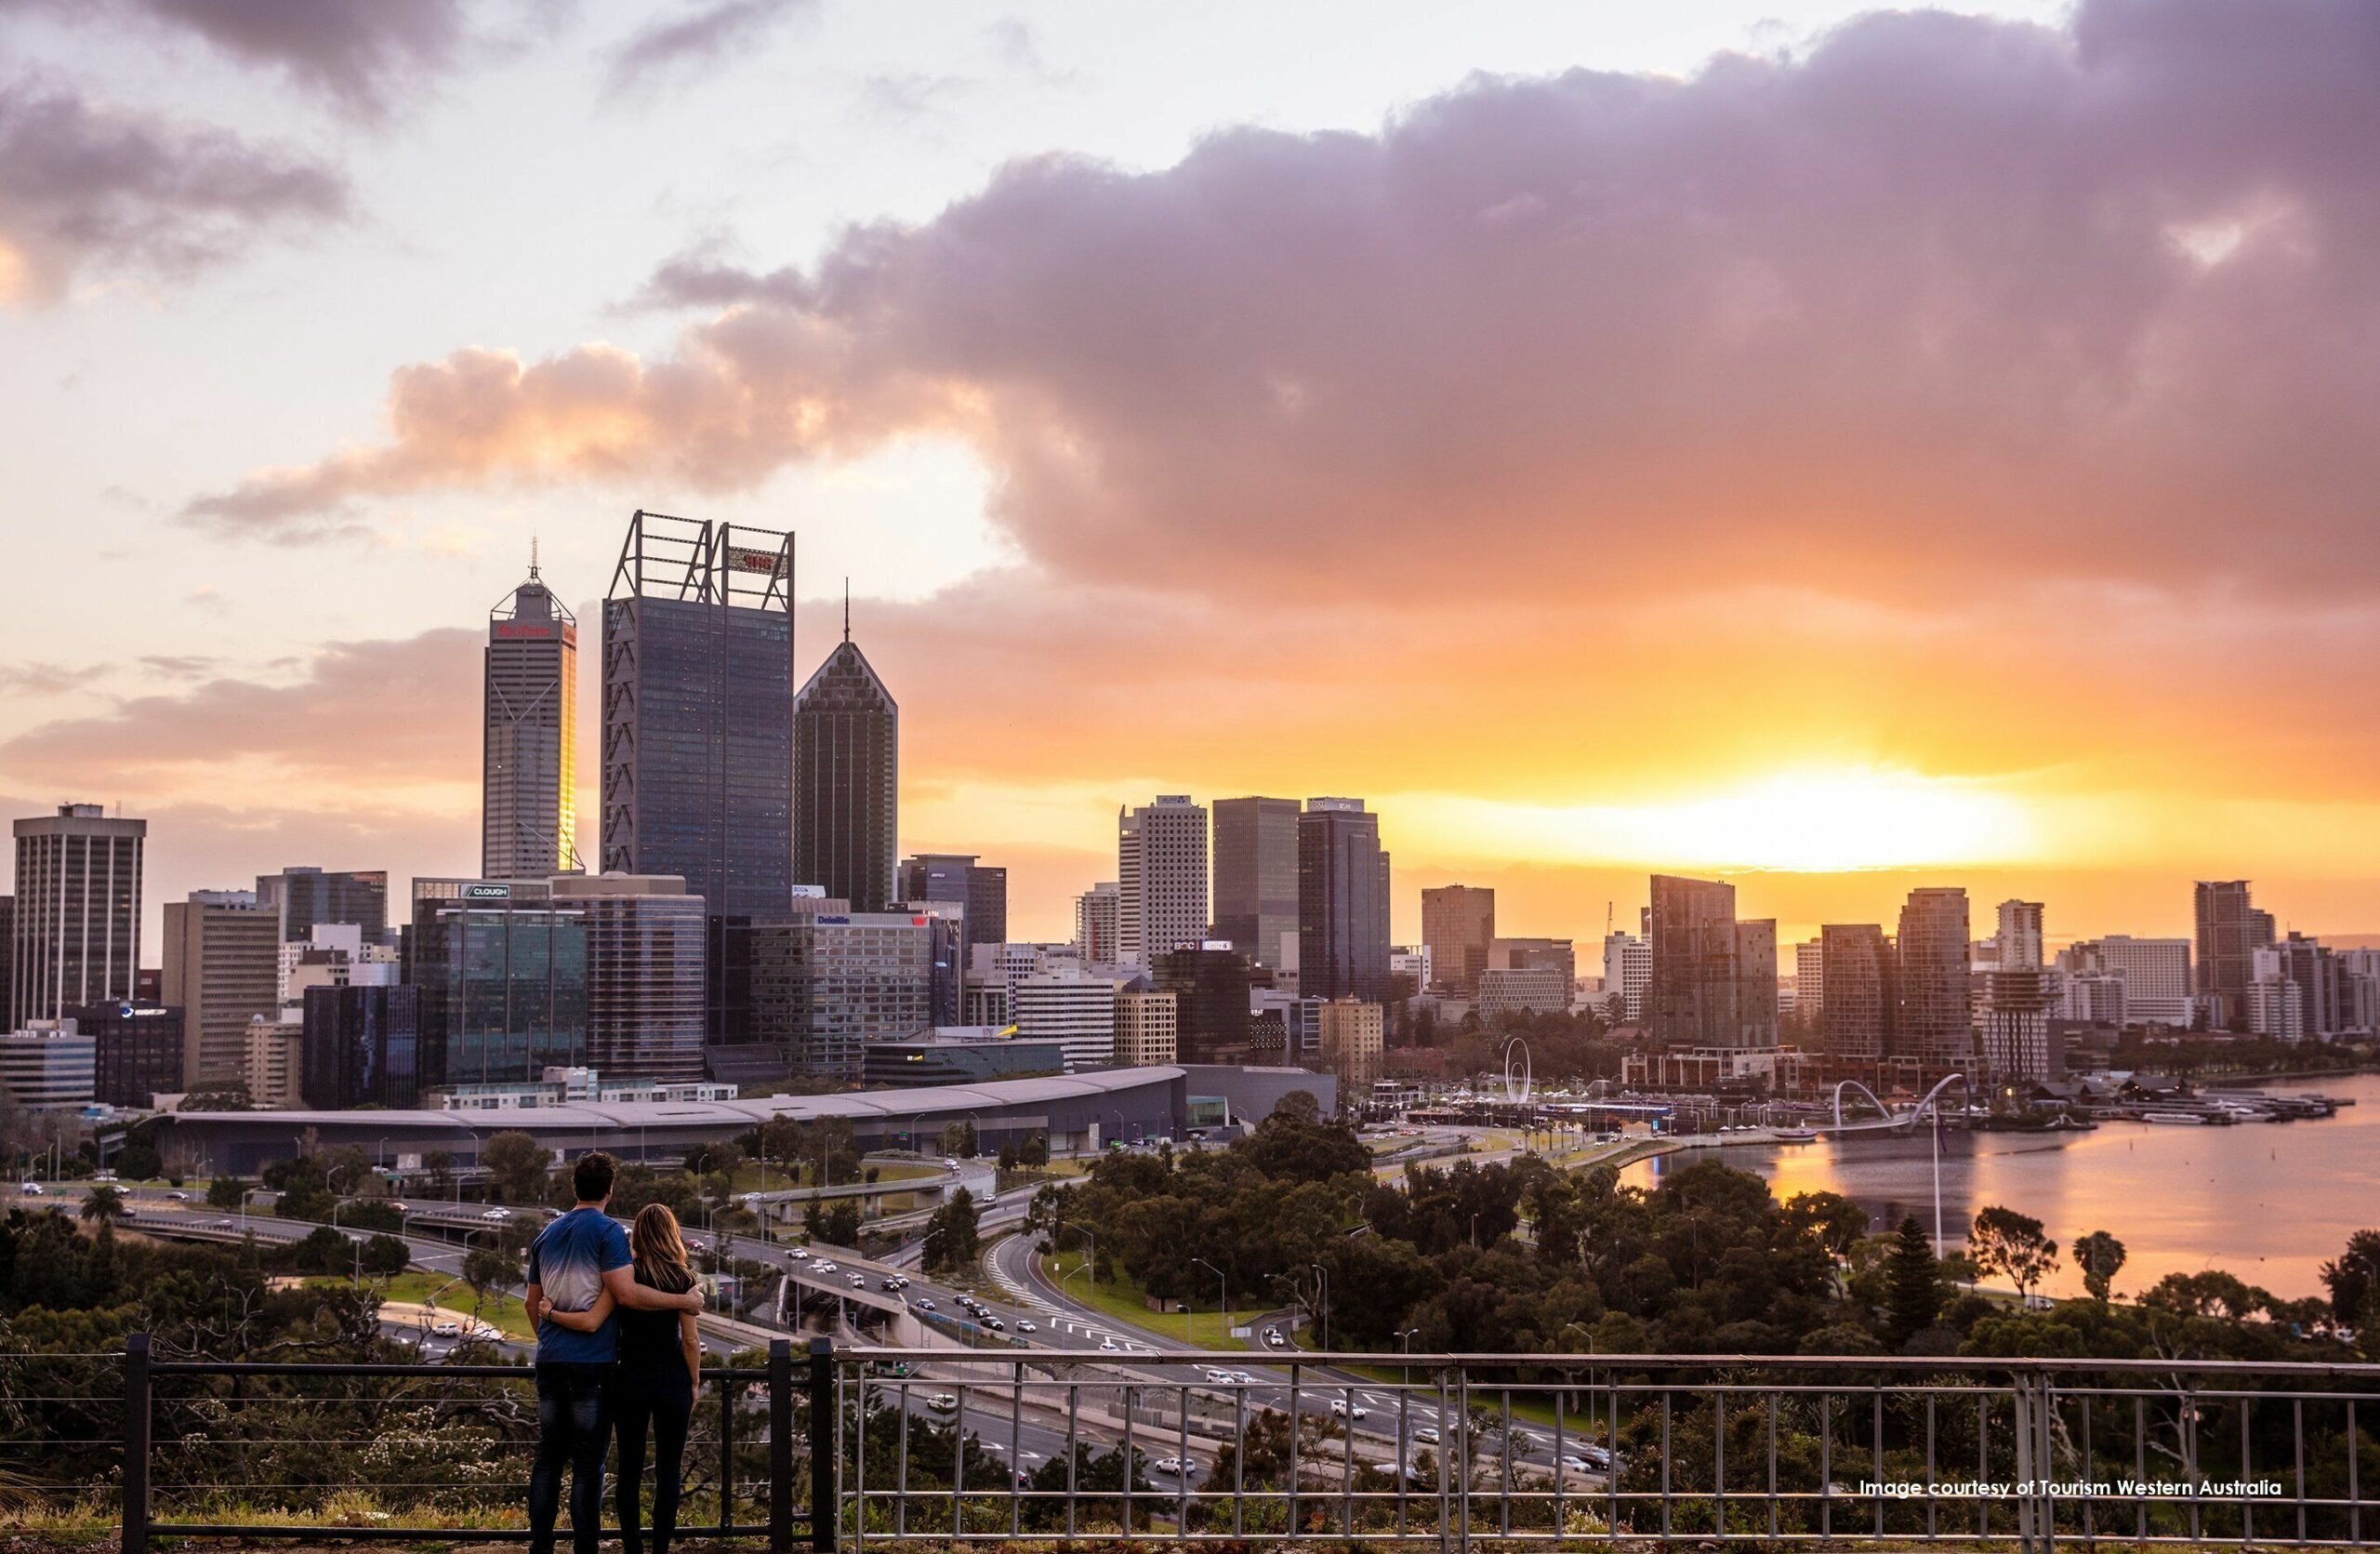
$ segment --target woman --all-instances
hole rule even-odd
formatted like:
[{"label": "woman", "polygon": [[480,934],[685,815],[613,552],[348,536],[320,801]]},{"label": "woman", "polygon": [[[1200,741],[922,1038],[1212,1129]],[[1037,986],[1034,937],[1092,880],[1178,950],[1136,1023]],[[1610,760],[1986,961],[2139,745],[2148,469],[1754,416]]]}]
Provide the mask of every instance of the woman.
[{"label": "woman", "polygon": [[[618,1322],[618,1361],[608,1388],[608,1406],[617,1436],[616,1507],[624,1554],[642,1554],[638,1499],[650,1428],[655,1479],[652,1506],[654,1554],[667,1554],[675,1531],[682,1481],[682,1459],[700,1375],[701,1348],[694,1312],[618,1308],[607,1291],[586,1312],[554,1312],[548,1320],[588,1332],[615,1316]],[[697,1282],[678,1221],[667,1206],[656,1203],[642,1208],[633,1220],[629,1241],[636,1282],[669,1293],[684,1293]]]}]

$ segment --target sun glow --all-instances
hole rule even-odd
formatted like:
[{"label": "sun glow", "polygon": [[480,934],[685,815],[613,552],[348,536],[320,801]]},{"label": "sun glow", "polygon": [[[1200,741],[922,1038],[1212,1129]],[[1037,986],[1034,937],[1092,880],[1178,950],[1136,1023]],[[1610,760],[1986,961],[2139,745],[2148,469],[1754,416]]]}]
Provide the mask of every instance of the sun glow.
[{"label": "sun glow", "polygon": [[1688,868],[1751,868],[1815,871],[2003,863],[2034,856],[2035,828],[2022,802],[1977,782],[1885,769],[1841,768],[1782,773],[1724,790],[1663,803],[1542,806],[1417,798],[1400,802],[1427,807],[1424,829],[1466,852],[1490,856]]}]

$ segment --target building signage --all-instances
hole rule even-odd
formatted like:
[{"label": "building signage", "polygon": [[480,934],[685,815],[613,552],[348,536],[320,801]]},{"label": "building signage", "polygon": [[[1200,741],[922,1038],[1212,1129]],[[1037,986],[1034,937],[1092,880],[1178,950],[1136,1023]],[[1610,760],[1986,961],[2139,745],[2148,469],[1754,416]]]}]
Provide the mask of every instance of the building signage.
[{"label": "building signage", "polygon": [[496,635],[500,638],[550,639],[556,632],[552,626],[505,622],[498,622],[495,628]]},{"label": "building signage", "polygon": [[501,883],[471,883],[464,886],[462,893],[465,899],[508,899],[510,895],[510,885]]},{"label": "building signage", "polygon": [[778,573],[782,558],[780,551],[730,544],[726,549],[726,564],[734,570],[774,576]]}]

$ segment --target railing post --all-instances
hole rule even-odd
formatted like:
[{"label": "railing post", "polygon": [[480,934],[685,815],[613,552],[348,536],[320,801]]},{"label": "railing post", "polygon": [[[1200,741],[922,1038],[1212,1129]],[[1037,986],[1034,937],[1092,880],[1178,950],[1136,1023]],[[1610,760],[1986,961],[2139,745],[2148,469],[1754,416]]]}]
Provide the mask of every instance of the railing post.
[{"label": "railing post", "polygon": [[793,1493],[792,1474],[793,1372],[790,1339],[774,1338],[768,1348],[768,1390],[770,1419],[770,1460],[769,1545],[772,1554],[792,1554]]},{"label": "railing post", "polygon": [[150,1502],[149,1473],[152,1439],[152,1339],[148,1334],[133,1334],[127,1337],[124,1369],[124,1458],[122,1468],[122,1554],[147,1554],[149,1545]]},{"label": "railing post", "polygon": [[838,1491],[839,1450],[836,1439],[837,1409],[834,1348],[831,1337],[813,1337],[810,1347],[810,1435],[812,1475],[812,1547],[819,1554],[831,1554],[837,1546],[840,1518]]}]

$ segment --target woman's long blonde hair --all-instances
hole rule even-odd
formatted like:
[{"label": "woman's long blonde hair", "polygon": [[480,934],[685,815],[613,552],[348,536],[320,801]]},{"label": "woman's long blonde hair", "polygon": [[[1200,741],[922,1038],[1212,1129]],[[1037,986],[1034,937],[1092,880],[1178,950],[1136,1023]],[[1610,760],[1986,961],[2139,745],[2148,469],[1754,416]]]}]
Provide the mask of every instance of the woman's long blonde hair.
[{"label": "woman's long blonde hair", "polygon": [[668,1206],[654,1202],[641,1209],[633,1219],[630,1236],[632,1258],[637,1278],[648,1286],[672,1293],[681,1293],[692,1288],[695,1282],[679,1222]]}]

